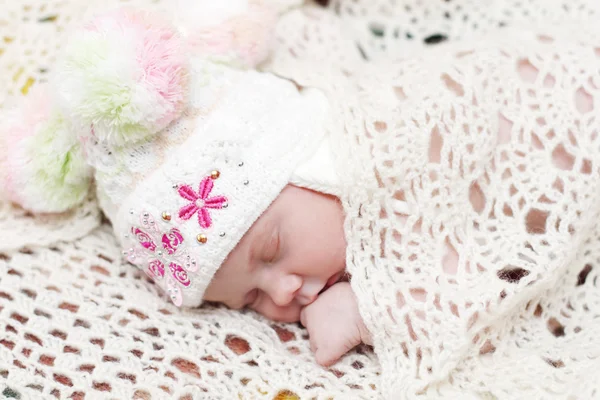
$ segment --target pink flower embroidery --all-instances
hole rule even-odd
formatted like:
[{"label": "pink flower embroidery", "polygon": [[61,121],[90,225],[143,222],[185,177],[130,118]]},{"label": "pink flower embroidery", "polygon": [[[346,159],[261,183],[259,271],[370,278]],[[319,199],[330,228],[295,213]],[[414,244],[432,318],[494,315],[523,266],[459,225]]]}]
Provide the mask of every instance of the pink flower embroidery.
[{"label": "pink flower embroidery", "polygon": [[145,248],[153,252],[156,250],[156,245],[150,236],[145,232],[138,228],[132,228],[132,232],[136,237],[140,244]]},{"label": "pink flower embroidery", "polygon": [[212,219],[208,209],[222,209],[227,202],[227,198],[223,196],[219,196],[209,197],[214,186],[213,178],[207,177],[200,182],[198,194],[188,185],[183,185],[178,188],[178,192],[181,197],[191,202],[191,203],[181,208],[178,216],[184,220],[190,220],[197,212],[199,225],[203,228],[206,229],[212,226]]},{"label": "pink flower embroidery", "polygon": [[169,263],[169,268],[173,277],[180,283],[186,287],[190,285],[190,282],[187,271],[186,271],[179,265],[175,263]]},{"label": "pink flower embroidery", "polygon": [[[144,270],[149,277],[156,281],[166,280],[166,287],[171,299],[175,305],[180,306],[183,299],[181,291],[177,284],[187,287],[191,284],[189,273],[197,271],[198,267],[196,260],[184,248],[185,239],[179,229],[173,228],[163,234],[152,216],[148,213],[143,213],[141,217],[141,225],[144,230],[134,226],[131,231],[138,243],[139,248],[130,250],[136,255],[130,258],[138,265],[145,266]],[[156,243],[161,243],[164,250],[160,250]],[[166,275],[168,265],[168,272]]]},{"label": "pink flower embroidery", "polygon": [[162,235],[162,239],[163,247],[168,253],[170,255],[174,254],[179,246],[183,243],[184,240],[183,237],[178,229],[174,228],[167,233]]},{"label": "pink flower embroidery", "polygon": [[148,268],[146,271],[149,276],[153,279],[159,279],[163,277],[164,275],[164,264],[159,260],[153,259],[155,260],[150,260],[148,264]]}]

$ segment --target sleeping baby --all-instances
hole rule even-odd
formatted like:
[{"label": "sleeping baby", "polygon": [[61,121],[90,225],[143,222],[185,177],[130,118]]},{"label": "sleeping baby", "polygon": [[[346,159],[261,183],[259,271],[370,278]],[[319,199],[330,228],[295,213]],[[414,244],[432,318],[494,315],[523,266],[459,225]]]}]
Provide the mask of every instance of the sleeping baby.
[{"label": "sleeping baby", "polygon": [[[220,302],[234,309],[248,307],[276,321],[301,322],[308,327],[318,363],[329,365],[370,335],[362,322],[345,270],[344,212],[335,194],[338,186],[333,170],[326,121],[328,117],[326,96],[315,90],[299,90],[294,84],[271,75],[245,69],[265,59],[274,13],[266,7],[250,4],[242,19],[221,14],[217,5],[210,26],[224,19],[217,37],[207,29],[189,33],[185,40],[163,17],[137,10],[117,10],[91,20],[69,44],[56,71],[52,93],[47,87],[37,90],[24,105],[6,118],[2,141],[11,149],[1,162],[9,199],[35,212],[61,212],[78,204],[85,197],[93,176],[100,204],[122,241],[127,260],[144,270],[168,295],[177,306],[198,307],[205,301]],[[198,57],[187,56],[191,48]],[[41,193],[31,193],[35,185]]]},{"label": "sleeping baby", "polygon": [[[525,299],[539,281],[534,268],[562,265],[557,258],[541,259],[547,245],[559,246],[588,222],[577,223],[580,214],[565,211],[559,222],[551,219],[543,204],[561,203],[567,185],[582,176],[588,184],[578,186],[581,199],[593,199],[597,171],[592,146],[560,144],[572,132],[579,141],[596,140],[595,127],[574,124],[571,130],[555,131],[547,138],[526,134],[533,124],[553,117],[553,111],[521,105],[538,94],[518,88],[538,83],[541,91],[554,90],[552,99],[567,117],[592,108],[594,84],[573,94],[573,108],[565,108],[558,85],[568,84],[540,75],[544,65],[529,62],[522,43],[501,37],[497,49],[484,42],[443,57],[438,53],[401,64],[390,82],[406,76],[406,86],[361,87],[345,101],[374,114],[359,123],[359,140],[336,141],[352,128],[336,119],[338,105],[329,92],[300,86],[288,80],[255,69],[269,54],[270,33],[277,15],[259,3],[247,2],[242,14],[213,10],[208,26],[182,23],[178,29],[161,16],[134,10],[120,10],[96,17],[71,38],[47,88],[42,88],[5,121],[2,140],[9,151],[0,158],[6,197],[34,212],[62,212],[81,203],[93,183],[101,206],[123,246],[124,257],[145,272],[177,307],[195,307],[214,301],[235,309],[249,308],[275,321],[300,322],[308,331],[317,363],[330,366],[359,343],[374,344],[385,370],[404,370],[403,359],[416,360],[417,379],[444,373],[472,346],[477,355],[491,352],[491,319],[516,308],[511,299]],[[531,197],[510,198],[537,180],[515,178],[526,171],[544,182]],[[538,61],[553,52],[546,39],[531,36],[531,43],[539,43]],[[388,96],[404,103],[386,107]],[[576,178],[555,180],[571,170]],[[470,120],[483,121],[481,126],[468,126]],[[504,50],[514,45],[514,59]],[[409,385],[400,378],[389,385]],[[503,249],[499,258],[491,243]],[[442,78],[429,85],[433,74]],[[392,124],[389,116],[402,115]]]}]

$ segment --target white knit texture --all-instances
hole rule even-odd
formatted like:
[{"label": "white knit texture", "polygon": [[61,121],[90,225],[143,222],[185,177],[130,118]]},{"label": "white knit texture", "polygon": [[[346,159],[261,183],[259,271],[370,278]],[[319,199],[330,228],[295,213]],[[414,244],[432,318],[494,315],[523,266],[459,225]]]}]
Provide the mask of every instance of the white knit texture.
[{"label": "white knit texture", "polygon": [[[303,399],[382,399],[381,390],[391,399],[412,398],[424,390],[423,398],[480,399],[590,399],[598,396],[598,297],[597,161],[593,129],[598,101],[596,31],[582,29],[599,18],[597,1],[520,0],[425,2],[420,1],[332,0],[329,11],[313,7],[289,12],[278,26],[278,51],[268,68],[304,84],[310,83],[338,96],[334,105],[349,131],[349,138],[367,143],[345,149],[358,160],[374,163],[363,171],[348,169],[365,181],[364,189],[346,193],[353,285],[370,328],[374,330],[381,367],[372,353],[359,348],[329,370],[315,366],[304,330],[294,325],[273,324],[254,314],[209,307],[193,312],[181,312],[158,297],[142,274],[120,260],[119,246],[107,225],[88,234],[96,219],[35,220],[3,204],[0,215],[5,248],[0,265],[0,390],[27,399],[69,398],[78,399],[213,399],[294,398],[288,390]],[[107,7],[107,1],[0,1],[0,23],[11,39],[0,39],[0,104],[27,85],[30,78],[40,80],[48,69],[70,21],[78,20],[86,7]],[[471,231],[450,243],[459,254],[469,254],[454,275],[447,276],[439,259],[443,246],[428,250],[427,245],[442,243],[463,219],[463,224],[479,220],[480,233]],[[424,51],[424,39],[439,41],[438,34],[469,41],[477,51],[455,59],[458,47],[445,47],[405,64],[389,64],[384,60]],[[476,37],[522,23],[554,41],[533,57],[528,47],[540,48],[539,34],[510,36],[490,49]],[[448,166],[449,152],[441,152],[438,164],[427,166],[430,137],[443,115],[443,143],[454,146],[455,167]],[[498,120],[484,117],[498,104],[512,123],[510,139],[501,150],[494,142]],[[486,199],[480,215],[465,196],[478,172],[490,170],[497,156],[496,172],[477,182]],[[437,204],[445,211],[421,223],[421,229],[436,221],[443,221],[431,235],[410,234],[411,225]],[[551,152],[560,142],[574,159],[571,170],[555,167]],[[529,234],[525,217],[534,208],[549,222],[544,232]],[[580,87],[594,98],[592,111],[582,114],[573,100]],[[527,58],[536,72],[534,82],[516,73],[516,58]],[[405,192],[405,202],[387,202],[393,177]],[[501,275],[519,283],[498,278],[497,272],[510,262],[530,272]],[[554,137],[524,110],[538,107]],[[484,62],[500,67],[478,75],[464,72]],[[397,224],[395,210],[410,210],[414,216]],[[391,157],[386,143],[416,149],[411,155],[401,148]],[[562,189],[548,187],[549,176],[562,179]],[[558,28],[558,18],[576,22],[571,28]],[[358,73],[368,62],[374,60],[378,70]],[[384,184],[381,188],[370,179],[376,169]],[[370,149],[376,149],[375,163],[359,149]],[[459,159],[471,162],[475,170],[460,169]],[[438,172],[437,179],[419,173],[433,168]],[[513,177],[504,182],[500,171],[509,168]],[[517,89],[523,91],[520,107],[514,107]],[[472,327],[468,322],[474,310],[481,311]],[[528,141],[535,133],[544,150]],[[380,237],[382,232],[387,244],[382,256]],[[575,145],[570,143],[569,128],[578,138]],[[511,206],[513,218],[505,214],[504,204]],[[23,243],[34,244],[27,249],[13,250]],[[475,261],[485,261],[484,271],[479,271]],[[501,255],[502,263],[492,263],[493,255]],[[479,125],[488,135],[475,136]],[[510,162],[495,153],[504,150],[509,158]],[[98,214],[89,208],[78,216]],[[475,84],[488,78],[487,89]],[[153,1],[135,0],[126,3],[149,4]],[[403,272],[384,268],[397,264]],[[465,130],[458,116],[474,130]],[[467,339],[479,334],[476,345]],[[548,111],[550,103],[562,112]],[[493,205],[496,219],[488,218]],[[471,93],[481,101],[474,106]],[[512,182],[518,192],[510,196]],[[75,232],[85,237],[74,241]],[[543,86],[554,81],[552,90]]]},{"label": "white knit texture", "polygon": [[[351,25],[320,11],[311,12],[314,37],[304,33],[315,47],[294,46],[292,30],[281,24],[281,50],[271,66],[280,74],[327,90],[336,104],[342,127],[338,159],[347,188],[343,198],[347,213],[348,265],[363,317],[373,335],[382,370],[381,390],[386,398],[592,399],[600,393],[596,372],[600,366],[599,323],[596,317],[600,304],[598,254],[600,189],[599,96],[598,4],[594,2],[495,2],[458,4],[453,2],[419,11],[418,5],[406,3],[397,16],[390,11],[370,21],[369,26],[378,33],[370,39],[356,20],[391,7],[391,2],[373,2],[353,5],[339,0],[333,6]],[[339,28],[362,32],[361,53],[354,62],[328,63],[327,55],[352,46],[333,29],[322,28],[337,24]],[[418,52],[413,44],[401,50],[392,37],[408,33],[416,40],[465,39]],[[419,26],[404,20],[408,17],[445,23]],[[318,66],[317,71],[293,67],[299,63]],[[470,24],[449,26],[456,17]],[[289,21],[303,18],[300,12],[288,16]]]}]

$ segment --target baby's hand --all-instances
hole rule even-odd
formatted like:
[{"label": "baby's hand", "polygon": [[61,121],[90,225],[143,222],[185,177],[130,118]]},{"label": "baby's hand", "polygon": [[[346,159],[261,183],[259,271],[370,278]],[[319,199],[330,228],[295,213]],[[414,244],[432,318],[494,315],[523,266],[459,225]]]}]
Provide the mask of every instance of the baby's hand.
[{"label": "baby's hand", "polygon": [[323,366],[329,366],[333,364],[343,355],[362,342],[371,344],[371,337],[359,313],[356,298],[349,283],[341,282],[332,286],[318,297],[314,302],[303,309],[301,315],[301,322],[309,331],[311,348],[318,363]]}]

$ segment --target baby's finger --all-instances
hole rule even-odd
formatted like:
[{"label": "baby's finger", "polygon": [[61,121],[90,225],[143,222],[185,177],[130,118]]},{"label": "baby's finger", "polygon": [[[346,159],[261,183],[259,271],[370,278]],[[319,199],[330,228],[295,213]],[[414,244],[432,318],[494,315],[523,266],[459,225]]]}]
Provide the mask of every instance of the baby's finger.
[{"label": "baby's finger", "polygon": [[336,363],[339,359],[344,353],[340,351],[334,351],[337,349],[327,346],[329,347],[325,347],[317,348],[314,352],[316,361],[320,365],[324,367],[328,367]]},{"label": "baby's finger", "polygon": [[307,325],[306,308],[307,307],[305,307],[301,310],[300,317],[300,321],[303,327],[304,326],[306,329]]}]

